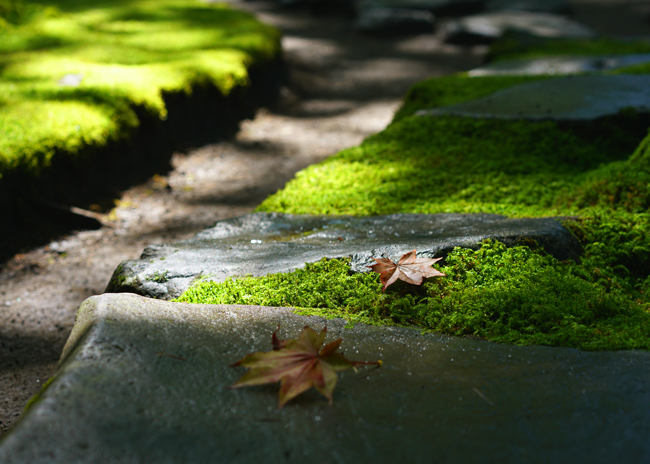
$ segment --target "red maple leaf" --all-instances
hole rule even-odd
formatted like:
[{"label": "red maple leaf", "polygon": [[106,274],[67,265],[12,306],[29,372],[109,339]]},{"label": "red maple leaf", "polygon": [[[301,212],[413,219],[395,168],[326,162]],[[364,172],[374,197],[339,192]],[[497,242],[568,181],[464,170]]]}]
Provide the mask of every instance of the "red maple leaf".
[{"label": "red maple leaf", "polygon": [[361,364],[376,364],[381,365],[381,361],[375,362],[355,362],[347,359],[337,351],[343,339],[336,340],[326,345],[321,350],[326,334],[326,327],[319,334],[306,325],[298,339],[279,340],[274,332],[272,336],[273,351],[254,353],[245,357],[233,365],[251,368],[231,388],[259,385],[281,381],[279,396],[279,409],[289,401],[313,386],[332,403],[332,395],[337,382],[337,372],[346,370]]},{"label": "red maple leaf", "polygon": [[375,272],[380,273],[380,279],[383,285],[383,292],[390,285],[399,279],[415,285],[421,285],[423,278],[427,278],[437,276],[445,276],[445,274],[431,267],[433,264],[442,259],[419,258],[416,257],[416,250],[404,254],[397,264],[387,258],[371,258],[378,263],[369,267]]}]

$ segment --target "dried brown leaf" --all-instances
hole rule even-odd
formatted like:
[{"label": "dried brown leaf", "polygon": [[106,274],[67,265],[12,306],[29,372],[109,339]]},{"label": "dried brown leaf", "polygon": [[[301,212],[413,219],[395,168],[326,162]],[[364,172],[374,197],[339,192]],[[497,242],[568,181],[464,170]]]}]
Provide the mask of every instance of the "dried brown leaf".
[{"label": "dried brown leaf", "polygon": [[332,403],[333,393],[337,380],[337,372],[346,370],[361,364],[377,364],[381,365],[381,361],[375,362],[354,362],[347,359],[337,351],[343,339],[336,340],[322,347],[326,333],[326,327],[319,334],[306,325],[298,339],[279,340],[274,332],[272,336],[272,351],[254,353],[245,357],[233,365],[251,368],[230,388],[235,388],[281,382],[279,397],[279,409],[289,401],[313,386]]},{"label": "dried brown leaf", "polygon": [[431,267],[431,266],[442,258],[437,258],[433,259],[427,258],[417,258],[416,253],[416,249],[412,251],[404,254],[397,263],[387,258],[371,258],[378,263],[369,267],[375,272],[380,273],[380,279],[383,285],[382,291],[398,279],[416,285],[421,285],[423,278],[428,278],[438,276],[444,276],[445,274]]}]

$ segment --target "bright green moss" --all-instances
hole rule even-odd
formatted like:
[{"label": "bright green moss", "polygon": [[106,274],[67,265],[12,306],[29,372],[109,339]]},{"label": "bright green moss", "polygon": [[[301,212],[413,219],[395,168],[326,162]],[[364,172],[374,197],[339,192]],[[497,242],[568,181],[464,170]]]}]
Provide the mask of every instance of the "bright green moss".
[{"label": "bright green moss", "polygon": [[[647,169],[638,169],[639,160],[624,161],[638,143],[638,134],[604,128],[596,133],[581,134],[563,128],[551,121],[541,122],[487,120],[453,117],[426,117],[410,116],[393,124],[381,133],[366,139],[361,146],[346,150],[327,160],[302,171],[282,190],[265,200],[257,210],[305,214],[340,214],[369,215],[402,212],[434,213],[447,212],[474,212],[497,213],[515,216],[574,214],[586,207],[604,204],[636,210],[648,201],[650,174]],[[646,197],[638,195],[641,190]]]},{"label": "bright green moss", "polygon": [[176,301],[194,303],[267,305],[303,308],[301,313],[345,318],[357,322],[416,325],[426,329],[457,335],[472,335],[496,341],[518,344],[539,344],[587,349],[650,349],[650,304],[629,298],[630,293],[642,295],[615,279],[603,279],[596,268],[558,261],[542,252],[525,247],[508,248],[497,242],[485,242],[479,251],[456,249],[445,259],[445,265],[439,268],[447,276],[428,279],[421,288],[398,282],[382,293],[377,273],[353,274],[346,260],[322,260],[290,273],[270,275],[258,278],[233,279],[220,283],[206,281],[196,284]]},{"label": "bright green moss", "polygon": [[[35,7],[12,0],[0,0],[0,12],[5,30],[0,35],[0,134],[0,174],[18,166],[36,171],[47,164],[55,151],[75,153],[87,145],[104,145],[107,141],[126,138],[140,124],[134,109],[140,107],[152,117],[165,118],[167,110],[163,100],[164,93],[191,92],[198,86],[215,84],[226,96],[235,86],[248,84],[248,66],[275,58],[279,51],[279,31],[258,22],[249,14],[232,10],[225,5],[195,1],[167,0],[109,0],[92,5],[85,1],[52,0],[49,7]],[[58,81],[69,74],[83,77],[78,87],[63,87]]]}]

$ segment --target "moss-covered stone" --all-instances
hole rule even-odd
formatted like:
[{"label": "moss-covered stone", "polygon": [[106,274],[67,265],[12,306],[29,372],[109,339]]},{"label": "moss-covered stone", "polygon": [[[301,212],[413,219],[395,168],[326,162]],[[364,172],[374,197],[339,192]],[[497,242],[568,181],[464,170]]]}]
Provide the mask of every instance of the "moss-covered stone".
[{"label": "moss-covered stone", "polygon": [[475,99],[510,86],[549,77],[492,77],[470,78],[460,75],[424,81],[411,88],[394,120],[387,129],[321,163],[301,171],[286,187],[267,199],[257,210],[290,213],[371,215],[393,213],[497,213],[515,217],[538,216],[566,216],[568,225],[586,248],[580,263],[561,262],[537,250],[535,244],[507,249],[499,243],[487,243],[478,251],[458,249],[448,256],[441,270],[448,275],[415,288],[399,283],[382,295],[376,275],[351,276],[346,264],[315,263],[293,274],[230,281],[220,284],[201,282],[180,298],[184,301],[298,306],[313,314],[344,317],[352,321],[407,324],[458,335],[472,335],[506,343],[570,346],[586,349],[650,349],[650,286],[650,141],[648,117],[631,111],[587,123],[477,119],[447,116],[421,117],[412,115],[418,110]]},{"label": "moss-covered stone", "polygon": [[176,301],[182,302],[219,304],[244,304],[270,306],[289,306],[303,308],[303,313],[345,318],[350,321],[386,324],[414,324],[427,329],[457,335],[471,335],[501,342],[575,347],[585,349],[650,349],[650,319],[649,304],[629,298],[629,292],[641,296],[622,281],[604,276],[599,269],[590,265],[580,266],[571,261],[561,262],[537,249],[526,246],[507,248],[501,243],[488,241],[477,251],[457,248],[447,258],[444,266],[438,268],[447,276],[428,279],[421,288],[398,282],[382,293],[378,274],[352,274],[347,260],[322,260],[290,273],[230,280],[220,283],[206,281],[195,285]]}]

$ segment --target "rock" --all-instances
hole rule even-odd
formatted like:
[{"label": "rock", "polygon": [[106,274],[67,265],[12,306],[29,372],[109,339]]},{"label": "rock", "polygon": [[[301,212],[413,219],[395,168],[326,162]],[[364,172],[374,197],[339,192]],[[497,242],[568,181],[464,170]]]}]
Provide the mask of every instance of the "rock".
[{"label": "rock", "polygon": [[571,8],[569,4],[566,0],[487,0],[486,10],[491,11],[499,11],[508,10],[523,11],[540,12],[558,14],[567,14],[571,12]]},{"label": "rock", "polygon": [[631,55],[578,56],[559,56],[530,59],[519,59],[499,61],[469,71],[468,76],[473,77],[503,75],[562,75],[606,71],[650,62],[650,54],[635,54]]},{"label": "rock", "polygon": [[356,26],[358,30],[369,33],[386,34],[416,34],[432,32],[434,29],[434,16],[430,11],[401,8],[371,7],[366,7],[359,11],[356,21]]},{"label": "rock", "polygon": [[358,2],[360,10],[370,7],[378,7],[404,9],[421,10],[428,11],[438,16],[461,16],[476,13],[482,11],[485,7],[485,0],[367,0]]},{"label": "rock", "polygon": [[632,109],[645,114],[650,113],[650,75],[615,75],[613,76],[572,76],[540,81],[514,86],[477,100],[416,112],[417,115],[426,116],[449,115],[484,118],[571,121],[592,121],[602,117],[615,115],[624,110]]},{"label": "rock", "polygon": [[220,222],[187,241],[147,247],[140,259],[123,262],[114,273],[106,292],[131,292],[160,299],[170,299],[180,296],[198,276],[210,276],[212,280],[222,281],[229,277],[248,275],[259,276],[273,273],[286,272],[303,267],[306,262],[315,262],[323,258],[352,257],[352,271],[357,272],[369,272],[367,266],[375,263],[369,258],[384,253],[396,258],[416,248],[421,256],[444,256],[455,247],[478,248],[480,242],[488,238],[502,241],[509,247],[528,237],[536,240],[551,254],[562,260],[569,259],[579,260],[581,249],[576,239],[554,218],[528,219],[509,219],[499,215],[483,214],[439,214],[433,215],[399,214],[366,218],[287,215],[275,213],[255,213]]},{"label": "rock", "polygon": [[558,38],[590,38],[595,36],[594,32],[582,25],[563,16],[545,13],[518,11],[502,11],[470,16],[451,21],[444,28],[444,41],[449,43],[469,45],[490,43],[499,38],[509,31],[523,32],[534,36]]},{"label": "rock", "polygon": [[[176,304],[126,294],[94,296],[83,303],[53,382],[32,403],[22,419],[0,444],[0,460],[3,464],[60,463],[190,463],[315,462],[428,463],[435,459],[446,463],[488,462],[645,462],[650,454],[649,382],[650,352],[584,352],[572,349],[500,345],[484,341],[433,334],[405,328],[358,325],[348,329],[344,321],[294,315],[289,308]],[[277,386],[268,386],[234,390],[227,389],[244,371],[228,366],[250,352],[271,350],[271,333],[280,326],[279,337],[295,338],[306,324],[319,331],[326,323],[329,341],[343,337],[342,350],[351,360],[383,360],[382,369],[366,368],[340,373],[332,405],[312,390],[277,410]]]}]

